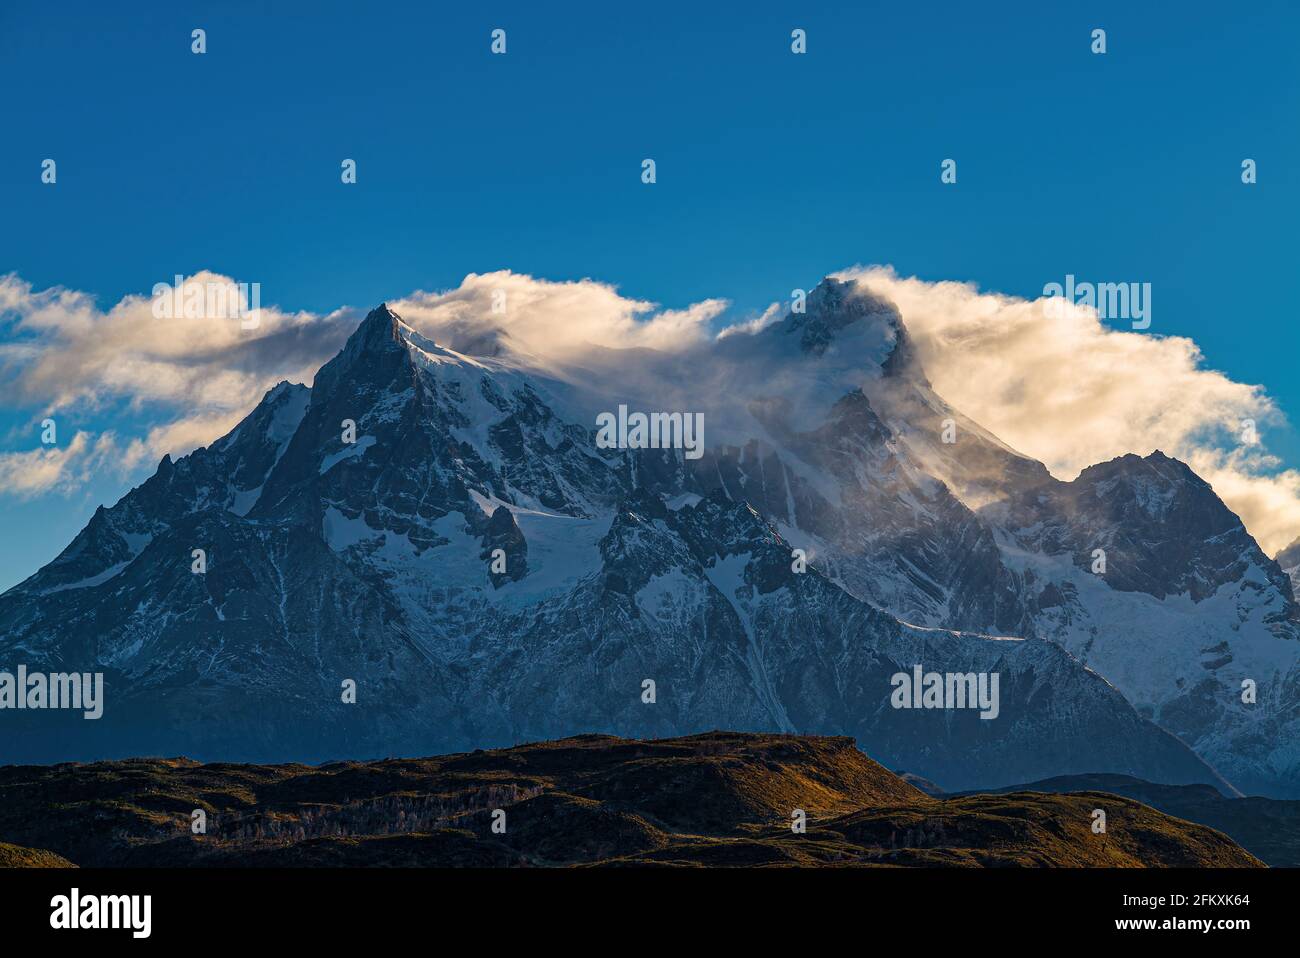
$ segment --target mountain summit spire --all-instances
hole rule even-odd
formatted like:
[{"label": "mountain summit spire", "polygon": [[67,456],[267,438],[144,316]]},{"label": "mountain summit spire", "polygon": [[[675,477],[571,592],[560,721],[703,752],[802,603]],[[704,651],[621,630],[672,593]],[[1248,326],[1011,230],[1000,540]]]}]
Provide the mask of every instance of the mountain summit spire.
[{"label": "mountain summit spire", "polygon": [[345,378],[354,378],[359,375],[376,383],[391,382],[396,372],[396,364],[407,361],[406,333],[414,333],[386,303],[382,303],[370,311],[347,340],[342,350],[318,371],[313,388],[313,395],[323,396],[332,394],[338,382]]},{"label": "mountain summit spire", "polygon": [[368,350],[387,348],[391,345],[402,346],[403,340],[400,330],[406,325],[387,303],[383,302],[369,313],[349,339],[347,348],[351,348],[354,342],[359,350]]},{"label": "mountain summit spire", "polygon": [[800,347],[804,353],[819,356],[825,353],[840,333],[850,327],[877,327],[892,340],[902,327],[901,317],[893,304],[861,288],[856,283],[827,276],[808,295],[805,313],[797,314],[792,312],[781,326],[787,335],[799,334]]}]

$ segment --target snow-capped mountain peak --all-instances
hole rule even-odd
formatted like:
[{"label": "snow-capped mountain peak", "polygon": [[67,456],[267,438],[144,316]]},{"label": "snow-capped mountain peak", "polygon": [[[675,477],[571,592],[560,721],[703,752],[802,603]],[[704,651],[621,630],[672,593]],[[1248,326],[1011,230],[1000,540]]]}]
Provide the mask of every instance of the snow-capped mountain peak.
[{"label": "snow-capped mountain peak", "polygon": [[803,313],[792,312],[782,321],[769,328],[768,336],[798,343],[798,350],[806,355],[823,356],[829,351],[852,352],[857,362],[882,365],[892,352],[902,327],[900,315],[892,303],[880,299],[855,284],[826,276],[808,295]]},{"label": "snow-capped mountain peak", "polygon": [[[1226,786],[1207,761],[1250,789],[1299,795],[1297,630],[1289,585],[1203,481],[1167,457],[1125,457],[1064,484],[947,405],[926,381],[896,308],[829,278],[808,297],[807,309],[757,333],[729,336],[664,388],[612,350],[579,392],[505,350],[469,354],[421,335],[385,304],[372,311],[308,388],[278,384],[228,436],[159,470],[111,509],[102,509],[58,559],[0,598],[0,660],[112,672],[101,749],[284,759],[471,748],[588,731],[661,736],[714,727],[851,733],[870,750],[952,788],[1102,771]],[[891,710],[889,676],[921,663],[932,670],[1001,674],[1000,719]],[[599,448],[590,410],[617,408],[638,396],[647,408],[704,415],[705,454],[688,460],[680,448]],[[67,745],[66,737],[37,728],[24,740],[34,757]],[[341,679],[357,680],[369,707],[350,711],[337,697]],[[1252,708],[1239,699],[1245,678],[1261,690]],[[657,708],[641,700],[646,678],[658,685]],[[1104,575],[1089,570],[1097,548],[1107,552]],[[194,549],[206,553],[206,572],[192,571]]]}]

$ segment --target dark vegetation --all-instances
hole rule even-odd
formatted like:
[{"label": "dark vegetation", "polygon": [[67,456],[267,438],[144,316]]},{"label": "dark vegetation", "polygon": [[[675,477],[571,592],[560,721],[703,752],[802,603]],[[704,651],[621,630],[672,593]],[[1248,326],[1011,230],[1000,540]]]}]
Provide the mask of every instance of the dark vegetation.
[{"label": "dark vegetation", "polygon": [[[183,758],[0,768],[0,842],[0,865],[59,864],[58,856],[82,866],[454,866],[674,865],[1091,866],[1258,866],[1262,863],[1221,833],[1112,794],[1021,792],[935,799],[860,753],[851,739],[719,732],[648,742],[593,735],[511,748],[426,758],[305,765],[202,764]],[[199,808],[207,814],[207,834],[191,834],[191,813]],[[1092,811],[1106,810],[1106,834],[1092,833]],[[790,829],[794,809],[807,812],[806,834]],[[493,833],[493,809],[505,810],[506,833]]]},{"label": "dark vegetation", "polygon": [[1300,801],[1252,797],[1227,797],[1209,785],[1162,785],[1119,774],[1090,774],[1062,776],[1000,790],[997,793],[1031,791],[1052,793],[1098,791],[1129,798],[1176,817],[1206,825],[1223,832],[1255,856],[1275,867],[1300,867]]},{"label": "dark vegetation", "polygon": [[46,850],[29,848],[0,842],[0,868],[12,868],[75,867],[73,864],[60,856]]}]

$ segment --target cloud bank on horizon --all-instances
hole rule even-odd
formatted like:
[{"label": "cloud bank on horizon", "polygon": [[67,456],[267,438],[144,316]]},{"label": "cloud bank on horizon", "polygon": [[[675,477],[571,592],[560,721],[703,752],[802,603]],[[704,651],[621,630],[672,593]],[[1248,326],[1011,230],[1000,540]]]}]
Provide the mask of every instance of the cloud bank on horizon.
[{"label": "cloud bank on horizon", "polygon": [[[1083,306],[1047,311],[1044,303],[979,290],[972,284],[899,277],[890,267],[856,267],[836,273],[897,304],[927,375],[940,395],[1011,446],[1042,461],[1059,478],[1070,479],[1086,466],[1131,452],[1144,455],[1158,448],[1189,463],[1237,514],[1270,555],[1300,535],[1300,470],[1285,467],[1261,442],[1243,442],[1243,435],[1286,423],[1263,387],[1239,383],[1210,368],[1192,339],[1111,329]],[[59,288],[41,291],[11,274],[0,278],[0,382],[9,406],[30,416],[0,441],[12,447],[37,434],[43,417],[81,419],[91,412],[115,424],[96,432],[80,428],[59,444],[0,452],[0,494],[25,498],[69,494],[96,472],[115,472],[126,482],[165,453],[180,456],[226,433],[280,379],[310,383],[315,371],[339,349],[366,311],[348,306],[320,315],[263,306],[256,329],[236,322],[154,317],[151,296],[133,295],[102,311],[88,294]],[[418,331],[470,355],[505,350],[540,369],[573,372],[613,350],[645,350],[698,358],[718,338],[750,334],[785,315],[784,305],[775,302],[760,314],[724,324],[728,301],[712,298],[675,311],[623,296],[611,285],[592,280],[553,281],[502,271],[468,275],[458,288],[442,292],[417,291],[389,304]],[[232,282],[215,274],[201,272],[187,281]]]}]

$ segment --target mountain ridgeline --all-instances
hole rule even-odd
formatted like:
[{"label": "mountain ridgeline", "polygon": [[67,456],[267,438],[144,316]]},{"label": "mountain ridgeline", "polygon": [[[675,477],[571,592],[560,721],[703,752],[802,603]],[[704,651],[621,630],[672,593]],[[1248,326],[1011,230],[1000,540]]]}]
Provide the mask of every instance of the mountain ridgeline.
[{"label": "mountain ridgeline", "polygon": [[[848,736],[876,760],[956,791],[1095,772],[1283,797],[1300,797],[1300,629],[1290,581],[1201,478],[1160,452],[1102,463],[1064,483],[947,405],[926,379],[897,309],[850,284],[827,278],[808,298],[807,311],[712,344],[704,372],[658,397],[617,374],[644,357],[603,354],[604,372],[543,367],[502,340],[470,355],[424,337],[384,305],[372,311],[310,387],[281,383],[227,436],[159,470],[110,509],[102,508],[57,559],[0,597],[0,670],[104,672],[104,717],[41,710],[7,711],[0,761],[46,762],[162,753],[262,763],[437,754],[594,732],[653,739],[714,729]],[[598,442],[593,411],[684,408],[704,415],[706,447],[698,459],[667,448],[610,448]],[[971,708],[896,708],[894,675],[928,672],[998,676],[996,716]]]}]

